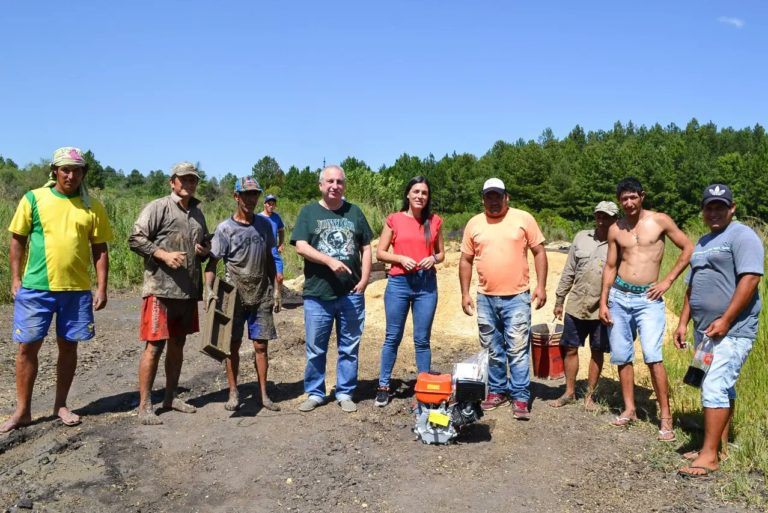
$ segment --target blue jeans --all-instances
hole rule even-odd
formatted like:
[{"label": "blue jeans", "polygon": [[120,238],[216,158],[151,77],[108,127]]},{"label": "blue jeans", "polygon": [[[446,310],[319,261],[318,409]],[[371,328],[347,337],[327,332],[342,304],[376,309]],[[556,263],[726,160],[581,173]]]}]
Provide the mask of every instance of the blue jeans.
[{"label": "blue jeans", "polygon": [[490,392],[498,394],[508,393],[513,400],[528,402],[530,398],[530,363],[529,359],[530,349],[529,337],[531,317],[531,300],[529,291],[512,296],[489,296],[477,293],[477,311],[480,341],[483,346],[489,348],[489,370],[488,383]]},{"label": "blue jeans", "polygon": [[610,289],[607,303],[613,323],[608,329],[611,353],[611,363],[617,365],[631,364],[634,359],[634,342],[639,330],[641,346],[645,363],[649,364],[662,361],[662,345],[665,329],[665,307],[663,299],[653,300],[649,299],[646,292],[638,293],[620,291],[614,287]]},{"label": "blue jeans", "polygon": [[335,399],[340,400],[351,400],[357,384],[358,370],[358,351],[365,320],[365,299],[363,294],[351,293],[336,299],[324,301],[311,297],[304,297],[304,316],[306,336],[306,356],[307,360],[304,377],[304,391],[311,397],[320,401],[324,400],[326,392],[325,381],[326,355],[332,327],[335,321],[337,338],[338,354]]},{"label": "blue jeans", "polygon": [[434,270],[421,270],[414,273],[389,277],[384,296],[386,323],[385,339],[382,347],[379,384],[382,388],[389,386],[391,375],[403,335],[409,308],[413,313],[413,334],[417,372],[428,372],[431,367],[431,355],[430,342],[431,330],[438,299],[436,274]]},{"label": "blue jeans", "polygon": [[[701,390],[702,404],[703,408],[730,408],[730,402],[736,399],[735,385],[741,370],[752,348],[754,340],[744,337],[736,337],[726,336],[720,339],[714,340],[713,358],[712,363],[703,380]],[[694,335],[697,347],[701,342],[702,335],[695,330]]]}]

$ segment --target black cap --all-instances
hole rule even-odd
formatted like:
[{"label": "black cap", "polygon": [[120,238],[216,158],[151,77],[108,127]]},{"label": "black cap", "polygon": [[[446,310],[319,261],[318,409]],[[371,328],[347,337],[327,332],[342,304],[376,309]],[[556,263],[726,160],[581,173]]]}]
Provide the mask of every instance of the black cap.
[{"label": "black cap", "polygon": [[264,199],[264,203],[266,203],[270,201],[277,201],[277,197],[273,194],[268,194]]},{"label": "black cap", "polygon": [[702,207],[714,201],[721,201],[727,204],[728,208],[733,205],[733,195],[731,189],[727,186],[723,184],[713,184],[708,186],[704,189],[702,201]]}]

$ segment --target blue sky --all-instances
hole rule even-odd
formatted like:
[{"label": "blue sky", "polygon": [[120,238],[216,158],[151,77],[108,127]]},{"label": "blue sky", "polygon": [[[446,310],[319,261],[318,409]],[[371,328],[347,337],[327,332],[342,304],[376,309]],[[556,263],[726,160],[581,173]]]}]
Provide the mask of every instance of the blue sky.
[{"label": "blue sky", "polygon": [[498,140],[536,139],[547,126],[562,138],[578,123],[587,130],[610,129],[615,121],[684,126],[691,118],[737,128],[766,123],[768,108],[766,55],[768,51],[768,1],[520,2],[400,1],[374,2],[138,1],[4,2],[0,14],[0,153],[22,165],[49,157],[57,146],[73,145],[92,149],[101,163],[126,170],[166,169],[179,160],[199,161],[209,175],[246,174],[260,157],[271,154],[286,171],[290,165],[317,167],[355,155],[375,169],[405,153],[421,156],[468,152],[480,156]]}]

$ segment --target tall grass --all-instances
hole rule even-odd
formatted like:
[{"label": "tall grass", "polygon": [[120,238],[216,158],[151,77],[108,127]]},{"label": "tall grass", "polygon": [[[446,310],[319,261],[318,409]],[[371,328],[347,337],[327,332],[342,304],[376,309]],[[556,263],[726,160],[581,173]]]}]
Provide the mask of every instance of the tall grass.
[{"label": "tall grass", "polygon": [[[730,451],[730,456],[723,468],[734,472],[727,486],[735,493],[749,496],[748,490],[743,489],[749,481],[742,478],[744,473],[757,472],[764,476],[768,474],[768,308],[764,307],[768,295],[768,282],[764,276],[759,286],[763,307],[760,313],[758,334],[748,359],[742,370],[736,387],[738,396],[731,436],[736,447]],[[683,384],[682,379],[692,358],[692,349],[677,350],[670,341],[665,347],[664,360],[669,376],[673,414],[678,420],[683,419],[686,425],[696,424],[701,427],[691,431],[693,445],[699,445],[703,437],[703,422],[701,413],[700,390]],[[664,296],[668,304],[676,313],[681,310],[685,292],[685,285],[681,276]],[[672,266],[679,253],[675,245],[667,244],[662,271],[662,275]],[[768,245],[768,225],[760,221],[747,223],[759,234],[764,246]],[[694,233],[688,234],[694,242],[704,231],[703,225],[698,225]],[[692,340],[692,322],[688,327],[688,340]]]},{"label": "tall grass", "polygon": [[[10,275],[9,262],[8,258],[0,258],[0,303],[6,303],[11,301],[10,286]],[[10,234],[6,230],[9,225],[15,210],[15,204],[4,198],[0,198],[0,226],[7,235],[5,242],[5,250],[3,253],[7,252],[9,247]]]}]

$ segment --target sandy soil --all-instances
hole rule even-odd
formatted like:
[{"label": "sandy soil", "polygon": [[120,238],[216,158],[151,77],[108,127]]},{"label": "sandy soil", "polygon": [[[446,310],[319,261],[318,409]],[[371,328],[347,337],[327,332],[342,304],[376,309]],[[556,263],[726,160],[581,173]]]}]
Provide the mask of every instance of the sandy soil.
[{"label": "sandy soil", "polygon": [[[277,316],[279,339],[271,344],[270,392],[283,408],[279,413],[260,410],[252,397],[258,386],[251,362],[252,350],[244,343],[241,385],[244,407],[234,414],[224,411],[225,379],[221,365],[199,352],[199,336],[190,337],[181,382],[185,397],[199,409],[196,414],[164,413],[162,426],[139,426],[136,416],[136,371],[142,344],[135,339],[140,301],[135,294],[113,294],[106,310],[97,314],[97,337],[80,348],[80,363],[69,402],[84,418],[83,425],[70,429],[50,418],[55,371],[55,344],[48,340],[42,349],[33,405],[36,422],[31,426],[0,437],[0,510],[41,511],[123,512],[368,511],[384,512],[439,511],[742,511],[740,505],[723,504],[713,497],[713,482],[692,482],[676,477],[674,471],[682,463],[677,446],[655,442],[655,425],[644,421],[628,429],[616,429],[607,424],[619,405],[613,370],[606,372],[603,401],[615,410],[592,414],[575,405],[555,410],[545,402],[561,394],[562,381],[533,380],[532,420],[515,422],[508,407],[490,412],[451,446],[427,446],[414,441],[410,408],[412,397],[406,381],[416,378],[412,347],[406,334],[394,372],[399,389],[394,401],[383,410],[373,406],[384,322],[382,297],[385,285],[383,280],[371,284],[367,292],[367,321],[360,354],[359,412],[346,415],[332,402],[306,415],[295,408],[303,399],[304,332],[302,307],[284,310]],[[475,318],[465,316],[460,308],[457,273],[458,254],[454,246],[439,272],[440,301],[433,336],[434,369],[450,372],[451,365],[478,350]],[[11,305],[0,306],[0,418],[10,414],[14,405],[14,345],[10,340]],[[534,314],[534,322],[550,322],[555,289],[565,254],[550,252],[549,304]],[[637,393],[644,401],[650,396],[649,386],[640,386]],[[156,402],[160,400],[164,377],[159,371]],[[332,387],[335,358],[330,357],[328,381]]]}]

